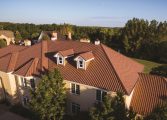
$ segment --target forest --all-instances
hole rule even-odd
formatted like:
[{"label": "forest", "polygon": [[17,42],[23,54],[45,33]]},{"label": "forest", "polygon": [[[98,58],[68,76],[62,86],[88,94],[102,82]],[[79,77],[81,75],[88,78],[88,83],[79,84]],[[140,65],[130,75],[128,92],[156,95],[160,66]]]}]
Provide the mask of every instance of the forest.
[{"label": "forest", "polygon": [[22,39],[37,39],[42,31],[58,31],[62,33],[67,33],[65,32],[69,31],[73,34],[72,35],[73,40],[78,40],[82,38],[87,38],[91,40],[91,42],[93,42],[97,39],[98,39],[104,44],[130,57],[141,59],[149,60],[161,63],[167,63],[167,23],[166,21],[162,22],[159,22],[155,20],[150,21],[142,19],[134,18],[129,20],[128,20],[124,27],[117,28],[103,27],[78,26],[69,24],[40,24],[40,25],[24,23],[16,23],[0,22],[0,30],[9,30],[13,31],[15,35],[16,41]]}]

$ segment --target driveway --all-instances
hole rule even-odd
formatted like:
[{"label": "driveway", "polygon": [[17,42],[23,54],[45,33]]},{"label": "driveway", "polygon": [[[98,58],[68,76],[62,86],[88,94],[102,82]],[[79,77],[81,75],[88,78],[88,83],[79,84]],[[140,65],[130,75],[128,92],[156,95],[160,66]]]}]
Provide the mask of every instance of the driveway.
[{"label": "driveway", "polygon": [[20,116],[9,111],[9,107],[5,106],[7,105],[0,104],[0,120],[29,120],[27,119],[26,119]]}]

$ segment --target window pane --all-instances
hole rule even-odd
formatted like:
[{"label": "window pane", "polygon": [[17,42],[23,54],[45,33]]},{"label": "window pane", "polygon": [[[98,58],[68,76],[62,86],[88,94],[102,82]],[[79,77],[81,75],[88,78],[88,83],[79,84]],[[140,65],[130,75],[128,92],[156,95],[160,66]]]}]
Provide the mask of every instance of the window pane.
[{"label": "window pane", "polygon": [[83,61],[79,61],[79,67],[82,68],[83,68]]},{"label": "window pane", "polygon": [[75,93],[75,84],[71,84],[71,92],[74,93]]},{"label": "window pane", "polygon": [[101,101],[101,91],[100,90],[96,90],[96,100]]},{"label": "window pane", "polygon": [[104,100],[104,98],[107,94],[107,92],[102,92],[102,100]]},{"label": "window pane", "polygon": [[76,104],[76,113],[79,113],[80,111],[80,105],[78,104]]},{"label": "window pane", "polygon": [[72,107],[71,110],[73,114],[76,114],[80,112],[80,105],[75,103],[72,103]]},{"label": "window pane", "polygon": [[76,85],[76,94],[80,94],[80,86],[78,85]]},{"label": "window pane", "polygon": [[35,88],[35,83],[34,79],[30,79],[31,88]]},{"label": "window pane", "polygon": [[27,80],[28,79],[24,78],[24,86],[27,87]]},{"label": "window pane", "polygon": [[62,57],[59,57],[59,63],[62,64],[63,62],[63,61]]},{"label": "window pane", "polygon": [[72,103],[72,113],[75,113],[75,105],[76,104]]}]

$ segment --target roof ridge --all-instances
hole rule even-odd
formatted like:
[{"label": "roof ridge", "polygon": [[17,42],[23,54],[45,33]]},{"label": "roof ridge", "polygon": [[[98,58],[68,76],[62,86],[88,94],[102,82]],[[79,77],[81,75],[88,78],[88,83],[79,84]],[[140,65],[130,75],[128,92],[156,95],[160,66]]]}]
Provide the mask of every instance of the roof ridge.
[{"label": "roof ridge", "polygon": [[111,65],[112,68],[114,68],[113,70],[116,75],[120,81],[119,81],[123,89],[125,90],[126,94],[128,94],[128,92],[125,88],[125,87],[121,81],[121,80],[115,69],[113,65],[112,64],[112,63],[108,57],[108,55],[107,55],[105,50],[104,50],[103,46],[105,46],[105,45],[101,43],[100,45],[103,51],[104,52],[107,59]]},{"label": "roof ridge", "polygon": [[[36,68],[38,63],[39,59],[40,58],[34,58],[33,57],[32,62],[27,71],[25,75],[26,77],[28,73],[33,66],[35,63],[35,66],[33,67]],[[36,65],[35,62],[36,62],[37,62]]]},{"label": "roof ridge", "polygon": [[19,52],[12,52],[14,53],[9,53],[11,54],[8,66],[7,71],[8,72],[12,72],[14,70],[17,60]]}]

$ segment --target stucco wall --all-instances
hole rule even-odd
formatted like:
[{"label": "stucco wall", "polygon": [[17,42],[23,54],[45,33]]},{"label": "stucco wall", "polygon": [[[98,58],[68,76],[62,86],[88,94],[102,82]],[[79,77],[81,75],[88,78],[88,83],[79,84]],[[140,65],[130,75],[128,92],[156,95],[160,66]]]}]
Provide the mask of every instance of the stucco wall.
[{"label": "stucco wall", "polygon": [[92,107],[96,100],[96,89],[92,87],[83,85],[80,84],[80,95],[76,95],[72,93],[71,94],[70,87],[71,86],[70,83],[72,82],[66,81],[65,80],[66,85],[65,86],[67,90],[67,95],[68,101],[67,105],[68,107],[68,111],[72,110],[71,109],[71,104],[72,102],[76,103],[80,105],[80,109],[81,111],[85,111],[89,110],[90,107]]},{"label": "stucco wall", "polygon": [[8,46],[10,43],[10,42],[14,42],[14,38],[9,38],[3,35],[0,35],[0,39],[5,39],[7,43]]},{"label": "stucco wall", "polygon": [[134,88],[129,96],[126,95],[125,98],[125,103],[127,108],[129,109],[131,101],[133,94],[134,90]]},{"label": "stucco wall", "polygon": [[[67,110],[70,114],[71,108],[71,104],[72,102],[76,103],[80,105],[80,110],[83,111],[87,111],[93,106],[96,101],[96,90],[99,89],[91,86],[89,86],[72,82],[65,80],[64,79],[65,85],[65,87],[67,91]],[[24,87],[22,82],[21,79],[22,76],[18,76],[10,74],[4,73],[5,72],[0,72],[0,77],[2,77],[2,81],[4,85],[6,91],[9,95],[8,94],[8,99],[12,100],[13,97],[14,99],[15,98],[17,94],[17,101],[18,99],[21,104],[23,102],[23,98],[24,96],[28,96],[30,99],[30,92],[29,92],[31,88],[30,85],[30,79],[33,77],[26,77],[27,83],[27,87]],[[78,95],[71,93],[71,83],[77,84],[80,85],[80,95]],[[129,109],[129,107],[133,93],[133,90],[132,93],[128,96],[124,95],[126,105]],[[39,84],[40,80],[39,78],[35,78],[35,82],[36,86]],[[109,95],[113,96],[117,95],[115,94],[117,93],[109,91],[111,92],[108,92]],[[1,88],[1,84],[0,86]],[[11,99],[11,95],[12,97]]]},{"label": "stucco wall", "polygon": [[[18,92],[19,96],[19,101],[22,105],[23,101],[23,97],[24,97],[28,96],[26,97],[30,98],[30,91],[31,87],[30,83],[30,79],[34,78],[32,77],[23,77],[26,78],[27,86],[27,87],[24,86],[21,80],[21,78],[24,76],[18,76],[17,74],[16,78],[18,82],[17,83]],[[35,78],[35,85],[37,86],[39,83],[39,78],[35,77],[34,80]]]},{"label": "stucco wall", "polygon": [[15,76],[9,73],[5,73],[0,71],[0,76],[2,79],[2,83],[4,87],[6,98],[8,100],[12,103],[14,103],[16,98],[17,98],[17,89],[16,85]]}]

